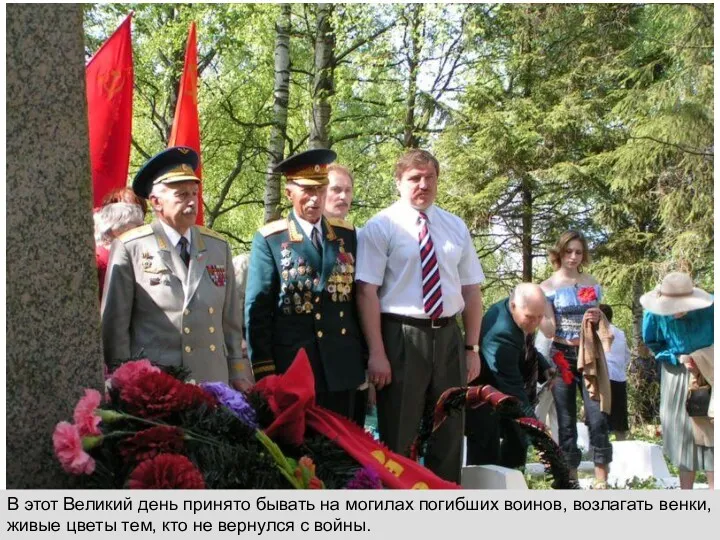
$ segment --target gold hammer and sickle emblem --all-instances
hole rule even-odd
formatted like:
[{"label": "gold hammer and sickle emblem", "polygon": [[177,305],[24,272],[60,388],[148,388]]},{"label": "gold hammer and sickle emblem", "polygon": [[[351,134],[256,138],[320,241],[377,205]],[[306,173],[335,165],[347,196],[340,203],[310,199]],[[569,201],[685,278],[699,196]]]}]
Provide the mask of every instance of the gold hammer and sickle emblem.
[{"label": "gold hammer and sickle emblem", "polygon": [[122,90],[125,81],[122,72],[118,70],[110,70],[100,76],[103,88],[107,94],[107,98],[111,100],[118,93]]}]

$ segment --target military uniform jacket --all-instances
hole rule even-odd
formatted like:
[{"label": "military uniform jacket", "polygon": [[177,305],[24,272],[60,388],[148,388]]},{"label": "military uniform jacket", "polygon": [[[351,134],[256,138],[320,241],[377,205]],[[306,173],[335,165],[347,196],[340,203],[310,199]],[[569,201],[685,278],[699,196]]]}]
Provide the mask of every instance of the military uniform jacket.
[{"label": "military uniform jacket", "polygon": [[242,356],[242,314],[237,293],[229,245],[221,235],[203,227],[192,227],[189,267],[185,267],[176,249],[170,243],[160,223],[156,222],[127,232],[115,241],[112,247],[101,308],[104,352],[106,360],[146,357],[162,365],[181,365],[191,370],[193,380],[228,382],[235,379],[253,379],[249,364]]},{"label": "military uniform jacket", "polygon": [[[516,397],[520,400],[522,408],[527,416],[534,417],[534,409],[525,390],[522,372],[525,359],[525,336],[523,331],[515,322],[510,311],[509,300],[507,298],[492,305],[483,316],[481,329],[480,346],[480,355],[483,366],[480,378],[481,384],[490,384],[502,392]],[[550,366],[549,362],[542,354],[538,353],[538,371],[543,374]]]},{"label": "military uniform jacket", "polygon": [[366,362],[356,308],[354,279],[357,238],[353,226],[340,219],[322,219],[322,258],[291,212],[288,218],[267,224],[255,234],[252,246],[245,303],[246,337],[248,352],[257,379],[276,372],[283,373],[288,369],[301,347],[305,349],[312,365],[318,392],[353,390],[363,382]]}]

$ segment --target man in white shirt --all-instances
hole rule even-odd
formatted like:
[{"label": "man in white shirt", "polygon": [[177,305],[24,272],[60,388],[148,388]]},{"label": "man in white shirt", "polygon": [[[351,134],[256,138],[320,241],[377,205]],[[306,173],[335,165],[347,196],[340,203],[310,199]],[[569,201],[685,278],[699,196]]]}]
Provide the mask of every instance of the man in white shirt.
[{"label": "man in white shirt", "polygon": [[[424,410],[434,405],[446,389],[464,385],[478,376],[480,371],[479,340],[482,311],[482,298],[479,286],[485,279],[467,227],[460,218],[435,206],[439,171],[439,162],[428,151],[413,149],[404,154],[395,165],[395,181],[401,197],[398,201],[373,217],[359,233],[357,279],[359,312],[369,351],[368,369],[370,382],[377,387],[378,424],[381,439],[393,451],[407,455],[416,436]],[[462,462],[463,414],[449,418],[431,437],[424,464],[442,478],[459,483]],[[464,342],[455,318],[461,313],[465,330]]]},{"label": "man in white shirt", "polygon": [[630,353],[624,332],[612,324],[613,309],[608,305],[602,303],[599,307],[611,324],[610,326],[614,337],[610,352],[605,354],[611,388],[610,430],[615,433],[616,440],[621,441],[626,439],[629,432],[627,394],[627,367],[630,361]]}]

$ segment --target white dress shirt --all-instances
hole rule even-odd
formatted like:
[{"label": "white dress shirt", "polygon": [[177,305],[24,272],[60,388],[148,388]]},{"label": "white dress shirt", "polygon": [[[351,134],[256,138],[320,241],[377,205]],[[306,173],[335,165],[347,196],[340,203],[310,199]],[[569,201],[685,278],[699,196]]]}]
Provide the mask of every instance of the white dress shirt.
[{"label": "white dress shirt", "polygon": [[610,380],[618,382],[625,382],[627,379],[626,372],[628,364],[630,360],[630,353],[624,332],[612,324],[610,326],[614,337],[610,351],[606,355],[606,361]]},{"label": "white dress shirt", "polygon": [[[418,236],[420,231],[419,212],[403,200],[399,200],[370,219],[358,234],[356,280],[379,286],[380,312],[428,319],[423,303],[420,251]],[[438,261],[443,303],[443,317],[452,317],[464,309],[464,301],[461,291],[462,286],[483,283],[484,274],[467,227],[460,218],[433,205],[424,211],[428,219],[427,223]]]}]

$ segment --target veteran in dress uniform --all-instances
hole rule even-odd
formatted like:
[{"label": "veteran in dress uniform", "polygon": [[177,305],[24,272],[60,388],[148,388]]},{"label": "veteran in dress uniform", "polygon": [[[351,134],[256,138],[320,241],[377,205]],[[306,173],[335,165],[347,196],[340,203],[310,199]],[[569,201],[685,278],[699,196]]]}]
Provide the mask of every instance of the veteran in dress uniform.
[{"label": "veteran in dress uniform", "polygon": [[253,240],[245,302],[248,352],[256,379],[287,370],[300,349],[304,347],[312,365],[316,388],[316,402],[320,405],[348,417],[352,414],[355,389],[364,381],[365,364],[355,302],[354,280],[356,244],[356,233],[352,225],[340,219],[323,217],[328,178],[326,166],[335,159],[335,152],[319,149],[305,152],[289,158],[274,169],[287,177],[286,194],[293,208],[287,218],[267,224],[256,233]]},{"label": "veteran in dress uniform", "polygon": [[181,366],[190,369],[193,380],[226,382],[239,389],[246,389],[254,382],[249,363],[242,357],[242,314],[236,290],[230,247],[223,237],[207,228],[196,226],[199,180],[194,172],[200,162],[197,153],[187,147],[172,147],[151,158],[137,174],[133,182],[133,190],[141,197],[149,199],[156,218],[153,223],[129,231],[118,238],[112,246],[102,302],[102,330],[105,360],[145,357],[161,365]]}]

